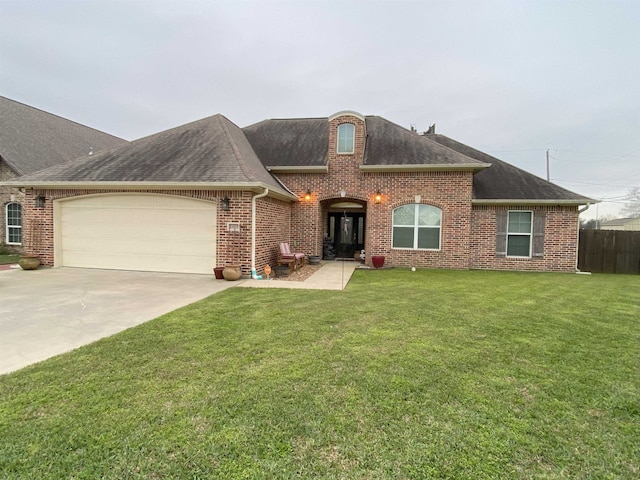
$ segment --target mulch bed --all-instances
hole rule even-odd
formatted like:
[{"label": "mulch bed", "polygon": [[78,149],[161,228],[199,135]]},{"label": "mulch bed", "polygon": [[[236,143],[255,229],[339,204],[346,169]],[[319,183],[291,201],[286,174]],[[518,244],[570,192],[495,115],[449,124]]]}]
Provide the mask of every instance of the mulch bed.
[{"label": "mulch bed", "polygon": [[314,273],[320,269],[323,265],[322,262],[321,264],[315,265],[306,264],[301,268],[292,272],[286,277],[275,277],[274,280],[285,281],[303,281],[310,277]]}]

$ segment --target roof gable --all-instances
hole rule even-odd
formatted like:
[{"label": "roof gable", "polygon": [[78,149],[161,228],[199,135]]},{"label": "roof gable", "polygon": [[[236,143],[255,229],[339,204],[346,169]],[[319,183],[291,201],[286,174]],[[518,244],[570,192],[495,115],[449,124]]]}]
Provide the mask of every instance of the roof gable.
[{"label": "roof gable", "polygon": [[0,156],[18,175],[28,174],[86,155],[90,150],[97,151],[123,144],[125,140],[46,112],[0,96]]}]

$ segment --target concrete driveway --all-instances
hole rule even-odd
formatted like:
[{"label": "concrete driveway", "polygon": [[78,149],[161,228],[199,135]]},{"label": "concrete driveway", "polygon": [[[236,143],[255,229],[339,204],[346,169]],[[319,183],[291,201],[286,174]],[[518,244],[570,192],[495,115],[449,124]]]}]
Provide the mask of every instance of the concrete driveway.
[{"label": "concrete driveway", "polygon": [[108,336],[139,324],[233,286],[238,283],[214,279],[213,275],[194,275],[66,268],[29,271],[18,270],[0,271],[0,374],[7,373]]}]

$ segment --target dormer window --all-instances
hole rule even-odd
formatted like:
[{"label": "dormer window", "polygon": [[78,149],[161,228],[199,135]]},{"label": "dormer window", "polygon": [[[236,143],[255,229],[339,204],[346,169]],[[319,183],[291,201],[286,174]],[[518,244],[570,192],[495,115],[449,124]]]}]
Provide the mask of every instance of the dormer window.
[{"label": "dormer window", "polygon": [[352,123],[348,123],[343,123],[338,126],[337,133],[337,154],[354,154],[355,127]]}]

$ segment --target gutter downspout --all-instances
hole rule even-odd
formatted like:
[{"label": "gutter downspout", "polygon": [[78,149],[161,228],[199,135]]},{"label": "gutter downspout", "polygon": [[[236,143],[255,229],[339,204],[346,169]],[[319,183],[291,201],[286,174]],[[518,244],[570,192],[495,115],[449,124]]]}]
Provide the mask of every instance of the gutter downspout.
[{"label": "gutter downspout", "polygon": [[[576,262],[575,269],[576,273],[588,273],[586,272],[581,272],[578,267],[579,242],[580,234],[580,222],[578,222],[578,227],[577,225],[578,230],[577,235],[576,256]],[[590,208],[590,202],[586,202],[588,203],[583,207],[578,209],[578,214],[582,213]]]},{"label": "gutter downspout", "polygon": [[257,277],[255,261],[256,253],[256,201],[258,198],[262,198],[268,195],[269,191],[269,188],[265,188],[263,192],[252,197],[251,227],[251,274],[254,279]]}]

